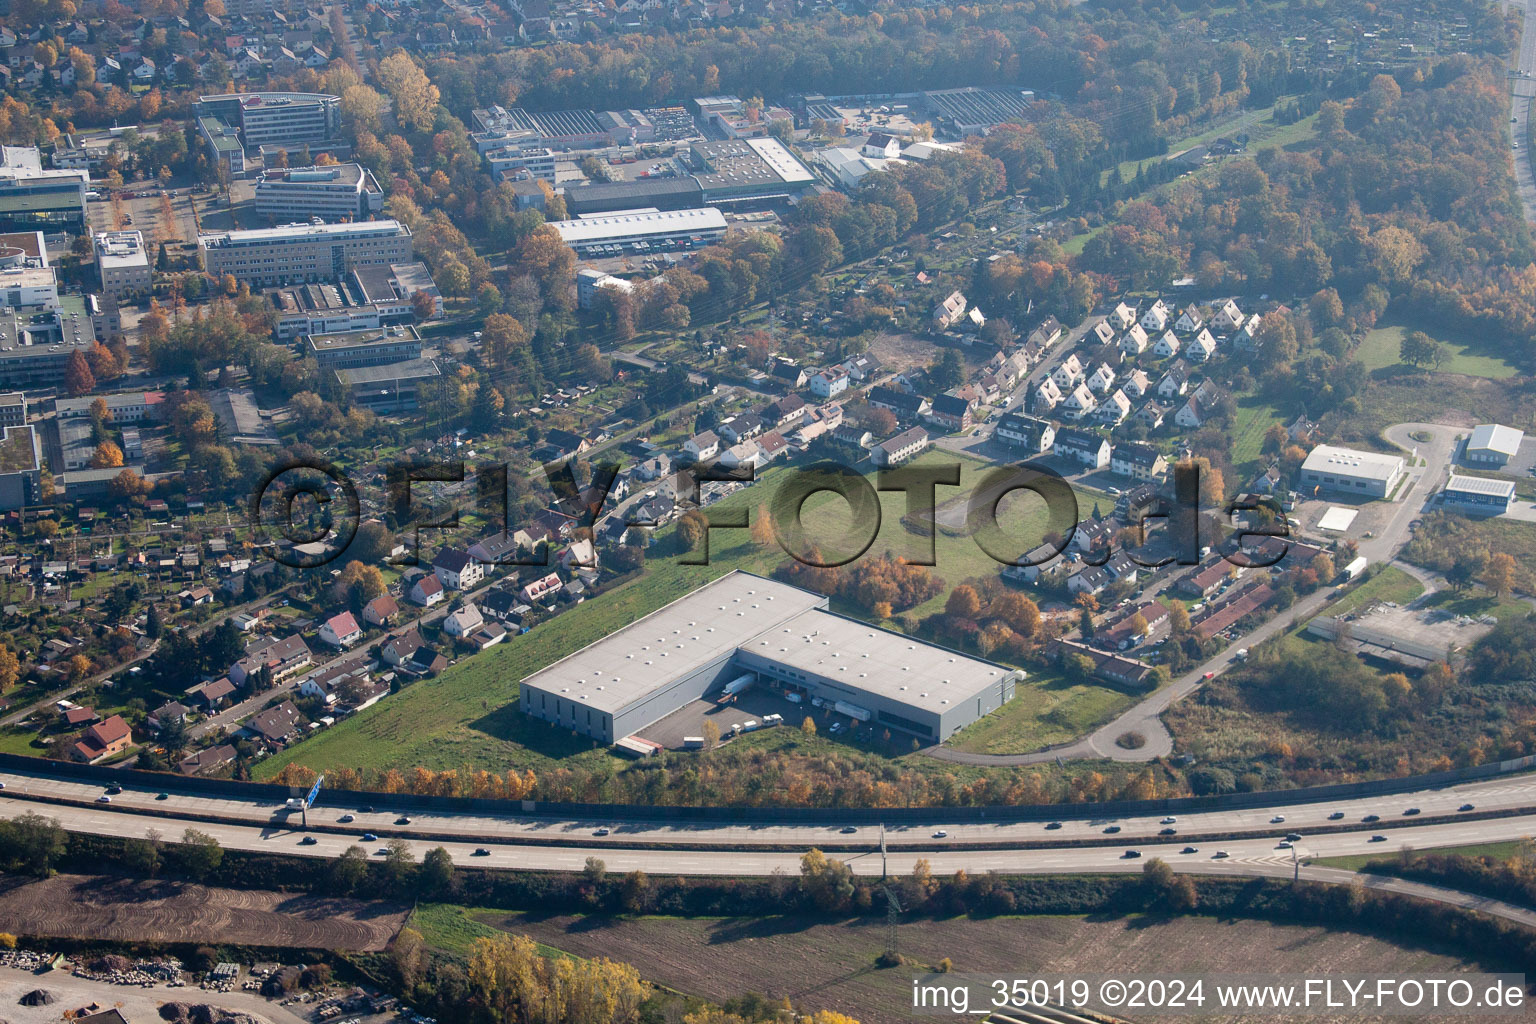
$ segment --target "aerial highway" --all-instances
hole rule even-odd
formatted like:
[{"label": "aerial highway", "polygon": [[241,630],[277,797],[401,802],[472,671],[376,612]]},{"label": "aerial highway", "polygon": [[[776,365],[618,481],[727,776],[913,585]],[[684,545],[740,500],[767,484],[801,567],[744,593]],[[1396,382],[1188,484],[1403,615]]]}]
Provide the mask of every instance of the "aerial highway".
[{"label": "aerial highway", "polygon": [[[1531,773],[1402,794],[1249,809],[1091,819],[1070,817],[1076,809],[1063,805],[1060,822],[945,823],[943,808],[934,809],[931,822],[893,826],[782,822],[705,824],[636,820],[577,820],[453,813],[433,809],[429,799],[404,810],[322,803],[308,810],[306,830],[299,815],[274,803],[129,787],[109,796],[99,784],[11,772],[0,774],[0,816],[36,811],[58,818],[70,831],[134,837],[153,829],[172,839],[189,826],[211,833],[229,848],[332,857],[354,843],[378,849],[393,837],[407,840],[419,855],[437,844],[447,847],[459,863],[529,870],[578,870],[588,856],[601,855],[611,870],[643,870],[670,874],[745,875],[797,870],[800,853],[815,846],[846,860],[860,873],[881,872],[880,838],[885,838],[887,870],[904,875],[922,857],[937,871],[1057,872],[1139,870],[1139,863],[1125,852],[1163,857],[1180,869],[1219,873],[1284,874],[1304,858],[1519,839],[1536,832],[1536,774]],[[1278,845],[1291,832],[1302,835],[1291,850]]]}]

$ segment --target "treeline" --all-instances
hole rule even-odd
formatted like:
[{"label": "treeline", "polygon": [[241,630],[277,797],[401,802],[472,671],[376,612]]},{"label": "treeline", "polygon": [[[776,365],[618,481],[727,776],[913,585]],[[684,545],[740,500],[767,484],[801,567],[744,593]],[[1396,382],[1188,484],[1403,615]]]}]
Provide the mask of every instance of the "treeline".
[{"label": "treeline", "polygon": [[1528,337],[1536,327],[1536,277],[1530,233],[1513,195],[1504,130],[1507,113],[1502,65],[1463,55],[1377,77],[1350,103],[1322,102],[1317,113],[1318,146],[1298,151],[1270,147],[1141,202],[1126,205],[1118,225],[1085,245],[1082,263],[1120,284],[1162,287],[1174,272],[1192,267],[1206,289],[1308,295],[1331,288],[1341,297],[1348,327],[1370,328],[1388,302],[1398,302],[1429,321],[1488,330],[1505,337]]},{"label": "treeline", "polygon": [[1366,872],[1391,875],[1424,882],[1527,907],[1536,907],[1536,853],[1527,839],[1514,856],[1503,858],[1488,855],[1440,854],[1405,851],[1402,856],[1370,861],[1361,869]]},{"label": "treeline", "polygon": [[[785,728],[763,734],[775,747],[731,743],[706,753],[667,752],[614,772],[609,765],[517,770],[500,775],[471,768],[433,770],[419,767],[410,771],[327,767],[327,781],[337,789],[431,796],[452,796],[542,800],[547,802],[688,806],[857,808],[1024,805],[1151,799],[1189,795],[1183,771],[1170,765],[1132,766],[1107,765],[1065,775],[1048,768],[993,770],[964,780],[940,762],[919,761],[916,768],[890,760],[890,754],[910,750],[909,741],[896,735],[876,742],[883,750],[862,750],[851,741],[830,743],[804,736],[799,729]],[[315,770],[292,762],[273,780],[298,787],[313,783]]]}]

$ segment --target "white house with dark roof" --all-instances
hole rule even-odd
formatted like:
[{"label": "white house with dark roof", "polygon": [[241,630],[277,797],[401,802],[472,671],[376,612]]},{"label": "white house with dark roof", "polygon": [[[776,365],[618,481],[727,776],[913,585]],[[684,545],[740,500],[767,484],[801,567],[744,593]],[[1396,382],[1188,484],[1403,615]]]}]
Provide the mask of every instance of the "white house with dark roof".
[{"label": "white house with dark roof", "polygon": [[439,551],[433,562],[433,571],[446,589],[453,590],[470,590],[484,579],[484,570],[480,563],[468,552],[455,548],[446,548]]}]

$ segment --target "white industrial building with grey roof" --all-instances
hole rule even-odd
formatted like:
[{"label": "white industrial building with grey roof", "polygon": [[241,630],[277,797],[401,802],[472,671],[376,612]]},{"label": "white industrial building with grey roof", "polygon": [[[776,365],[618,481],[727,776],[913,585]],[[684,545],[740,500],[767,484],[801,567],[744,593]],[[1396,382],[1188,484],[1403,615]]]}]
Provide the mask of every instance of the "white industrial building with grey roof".
[{"label": "white industrial building with grey roof", "polygon": [[523,712],[609,744],[632,735],[692,701],[721,690],[746,675],[778,687],[835,702],[844,714],[936,743],[1008,702],[1026,673],[829,612],[827,597],[741,571],[734,571],[521,680],[520,706]]},{"label": "white industrial building with grey roof", "polygon": [[1403,457],[1320,444],[1315,447],[1302,464],[1299,475],[1300,489],[1305,492],[1320,491],[1350,494],[1365,498],[1384,498],[1390,495],[1404,476],[1406,469]]}]

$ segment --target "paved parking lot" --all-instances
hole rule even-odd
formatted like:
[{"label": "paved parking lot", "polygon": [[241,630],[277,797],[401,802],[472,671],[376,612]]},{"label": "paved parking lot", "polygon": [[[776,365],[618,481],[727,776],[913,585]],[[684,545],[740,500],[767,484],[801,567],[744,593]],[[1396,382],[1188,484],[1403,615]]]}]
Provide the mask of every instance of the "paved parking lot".
[{"label": "paved parking lot", "polygon": [[712,720],[718,727],[723,741],[734,727],[751,719],[761,723],[768,714],[780,714],[784,720],[783,728],[799,728],[806,717],[812,717],[820,734],[829,735],[833,725],[840,722],[846,727],[853,722],[847,716],[835,713],[828,707],[817,709],[808,702],[796,703],[785,700],[780,693],[759,683],[738,695],[734,703],[720,704],[709,698],[694,701],[641,731],[638,736],[671,749],[682,749],[684,736],[702,736],[704,723]]}]

